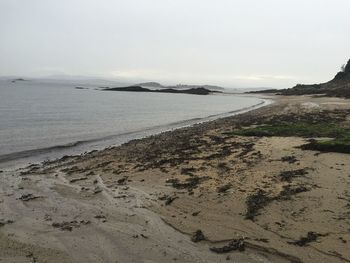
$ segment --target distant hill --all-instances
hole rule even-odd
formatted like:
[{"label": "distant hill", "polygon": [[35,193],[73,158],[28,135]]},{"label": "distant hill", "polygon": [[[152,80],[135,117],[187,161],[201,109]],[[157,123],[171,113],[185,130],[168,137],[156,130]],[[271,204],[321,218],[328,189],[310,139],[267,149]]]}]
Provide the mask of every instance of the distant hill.
[{"label": "distant hill", "polygon": [[350,98],[350,59],[347,64],[343,66],[341,71],[337,73],[333,79],[325,83],[308,85],[299,84],[294,87],[289,89],[279,90],[269,90],[257,92],[258,93],[262,93],[266,92],[275,93],[281,95],[322,95],[334,97]]},{"label": "distant hill", "polygon": [[319,84],[307,85],[298,84],[294,87],[290,89],[282,90],[280,93],[283,95],[293,95],[316,94],[324,94],[328,96],[339,97],[350,98],[350,59],[347,64],[343,66],[341,71],[337,73],[333,79],[328,82]]}]

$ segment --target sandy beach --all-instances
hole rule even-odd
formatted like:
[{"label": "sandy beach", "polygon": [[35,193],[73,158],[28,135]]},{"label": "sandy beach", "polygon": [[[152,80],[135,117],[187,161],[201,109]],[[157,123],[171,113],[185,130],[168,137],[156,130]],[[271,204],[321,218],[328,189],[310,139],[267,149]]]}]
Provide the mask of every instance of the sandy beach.
[{"label": "sandy beach", "polygon": [[13,171],[0,171],[0,262],[311,262],[350,262],[350,154],[300,149],[310,138],[294,137],[238,136],[231,132],[243,128],[292,120],[307,122],[337,122],[346,127],[350,127],[350,101],[338,98],[299,96],[280,97],[274,96],[274,103],[246,113],[192,126],[129,142],[120,146],[77,156],[66,156],[61,159]]}]

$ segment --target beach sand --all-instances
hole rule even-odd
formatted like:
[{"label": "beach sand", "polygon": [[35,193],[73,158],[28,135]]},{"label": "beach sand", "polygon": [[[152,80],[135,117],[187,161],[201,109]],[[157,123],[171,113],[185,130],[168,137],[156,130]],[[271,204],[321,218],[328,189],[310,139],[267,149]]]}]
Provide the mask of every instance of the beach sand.
[{"label": "beach sand", "polygon": [[[325,153],[303,150],[297,147],[306,143],[307,138],[291,137],[243,137],[230,134],[234,129],[268,123],[274,123],[291,118],[307,121],[314,119],[321,121],[334,120],[350,126],[350,101],[337,98],[300,96],[296,97],[274,97],[275,103],[246,113],[184,128],[129,142],[121,146],[77,156],[67,156],[59,160],[31,166],[22,170],[0,172],[0,262],[350,262],[350,154]],[[241,248],[244,244],[244,248],[221,254],[223,246]],[[287,171],[288,177],[280,176]]]}]

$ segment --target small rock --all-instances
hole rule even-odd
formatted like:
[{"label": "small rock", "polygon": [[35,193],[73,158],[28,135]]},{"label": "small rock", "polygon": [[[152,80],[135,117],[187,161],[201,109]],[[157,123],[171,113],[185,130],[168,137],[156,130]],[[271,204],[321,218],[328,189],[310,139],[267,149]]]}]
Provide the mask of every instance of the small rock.
[{"label": "small rock", "polygon": [[206,239],[202,231],[201,230],[197,230],[192,236],[191,238],[192,242],[196,242],[195,243],[205,240],[206,240]]},{"label": "small rock", "polygon": [[192,215],[193,216],[198,216],[199,215],[201,211],[195,211],[197,212],[193,212]]}]

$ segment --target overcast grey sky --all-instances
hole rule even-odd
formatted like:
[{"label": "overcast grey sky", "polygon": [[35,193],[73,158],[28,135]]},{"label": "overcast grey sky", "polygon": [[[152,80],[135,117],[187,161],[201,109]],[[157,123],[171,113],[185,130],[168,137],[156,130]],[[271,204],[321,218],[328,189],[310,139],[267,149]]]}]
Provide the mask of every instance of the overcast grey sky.
[{"label": "overcast grey sky", "polygon": [[208,83],[229,86],[259,86],[288,87],[300,82],[321,82],[330,79],[350,57],[350,0],[344,0],[0,0],[0,75],[44,76],[64,74],[105,77],[123,79],[152,80],[168,83]]}]

